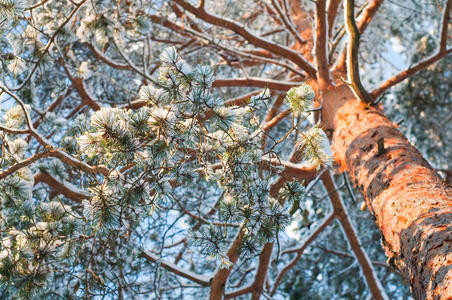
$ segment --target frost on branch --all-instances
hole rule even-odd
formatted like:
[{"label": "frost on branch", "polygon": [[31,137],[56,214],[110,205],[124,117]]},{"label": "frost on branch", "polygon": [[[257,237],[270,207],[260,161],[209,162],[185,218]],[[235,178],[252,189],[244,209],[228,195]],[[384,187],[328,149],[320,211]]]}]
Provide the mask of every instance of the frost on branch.
[{"label": "frost on branch", "polygon": [[315,94],[312,88],[308,84],[304,83],[297,87],[292,88],[288,91],[286,96],[285,101],[289,103],[290,106],[294,112],[305,112],[313,108],[313,101],[315,97]]},{"label": "frost on branch", "polygon": [[[207,66],[190,67],[171,47],[162,52],[160,69],[157,76],[140,88],[137,98],[147,105],[134,110],[117,107],[103,107],[85,118],[81,115],[68,127],[69,134],[61,139],[60,147],[77,160],[90,165],[108,169],[108,173],[88,175],[65,165],[57,158],[48,158],[19,171],[1,181],[2,219],[1,226],[7,234],[1,248],[0,266],[5,270],[15,264],[15,272],[2,274],[1,281],[13,286],[34,272],[41,278],[11,292],[42,292],[55,277],[63,280],[66,275],[51,270],[69,268],[74,264],[76,277],[88,276],[93,283],[90,289],[102,290],[112,275],[112,265],[125,265],[132,272],[135,264],[140,264],[137,250],[146,245],[147,251],[159,251],[155,236],[162,234],[158,226],[166,227],[166,222],[181,222],[187,246],[214,260],[219,268],[234,268],[235,264],[228,257],[229,246],[240,231],[240,256],[248,259],[253,257],[265,243],[275,242],[296,209],[303,208],[303,185],[292,182],[282,189],[281,196],[286,199],[287,207],[270,198],[269,191],[274,179],[286,168],[282,165],[263,168],[275,151],[261,148],[263,113],[271,98],[268,89],[253,97],[243,106],[226,106],[223,100],[212,93],[213,71]],[[328,161],[322,132],[317,127],[304,133],[305,128],[295,128],[302,133],[299,145],[305,149],[304,158],[320,165]],[[314,95],[309,87],[304,85],[289,91],[287,98],[295,112],[308,112]],[[8,135],[8,164],[28,158],[30,145],[23,138],[13,138]],[[23,129],[27,126],[21,106],[11,108],[5,115],[4,124],[12,128]],[[63,194],[52,194],[38,182],[34,185],[34,174],[46,174],[47,183]],[[54,124],[54,128],[66,126],[53,113],[45,114],[45,124]],[[67,201],[68,191],[81,195],[76,203]],[[215,214],[205,213],[201,201],[214,208]],[[86,74],[88,63],[83,63],[80,70]],[[103,253],[109,253],[107,262]],[[50,261],[55,268],[48,268]]]}]

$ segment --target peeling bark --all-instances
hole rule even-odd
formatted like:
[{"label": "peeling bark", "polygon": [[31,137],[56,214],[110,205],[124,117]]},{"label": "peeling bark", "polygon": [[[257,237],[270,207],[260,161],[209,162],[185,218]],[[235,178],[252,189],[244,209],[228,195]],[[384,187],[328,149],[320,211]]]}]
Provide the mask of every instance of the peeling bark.
[{"label": "peeling bark", "polygon": [[413,294],[417,299],[452,299],[452,191],[446,187],[434,169],[425,161],[421,155],[408,141],[391,121],[385,117],[381,108],[367,105],[356,100],[348,87],[341,86],[332,90],[328,95],[328,104],[325,108],[325,126],[331,126],[330,122],[334,120],[333,148],[334,158],[342,170],[347,170],[351,176],[355,186],[363,195],[371,212],[376,217],[376,222],[384,237],[383,245],[391,263],[395,264],[411,282]]}]

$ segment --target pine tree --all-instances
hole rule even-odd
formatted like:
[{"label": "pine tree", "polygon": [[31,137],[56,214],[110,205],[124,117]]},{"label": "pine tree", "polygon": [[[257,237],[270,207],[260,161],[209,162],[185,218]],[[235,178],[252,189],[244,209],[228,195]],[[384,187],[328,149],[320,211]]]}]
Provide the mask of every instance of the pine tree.
[{"label": "pine tree", "polygon": [[[184,0],[160,1],[0,1],[0,40],[2,109],[0,127],[2,161],[0,175],[0,292],[5,299],[108,298],[193,298],[228,299],[238,297],[255,299],[314,293],[306,277],[317,278],[317,297],[395,298],[407,294],[403,288],[393,289],[407,277],[415,299],[448,298],[452,293],[450,261],[451,192],[434,169],[384,114],[380,100],[394,118],[411,110],[442,116],[441,126],[448,124],[450,111],[428,102],[437,92],[449,103],[450,92],[442,80],[447,77],[448,33],[451,0],[427,2],[408,1],[400,6],[378,0],[366,1],[339,0],[202,1],[195,3]],[[390,42],[406,49],[407,68],[385,81],[390,73],[388,64],[381,63]],[[404,131],[411,137],[420,139],[426,134],[438,145],[448,140],[448,131],[438,133],[423,123]],[[360,268],[364,283],[354,278],[339,279],[340,291],[323,278],[341,278],[341,265],[348,260]],[[444,157],[428,159],[447,176],[450,162],[445,152],[426,148],[417,142],[424,154],[441,153]],[[406,17],[398,27],[390,20],[400,15]],[[396,91],[389,89],[407,78],[408,82]],[[380,239],[389,261],[383,264]],[[287,236],[296,225],[298,240]],[[379,228],[366,229],[372,222],[371,215]],[[370,211],[368,215],[358,209],[360,205]],[[415,48],[407,44],[420,39]],[[398,42],[402,36],[410,41]]]}]

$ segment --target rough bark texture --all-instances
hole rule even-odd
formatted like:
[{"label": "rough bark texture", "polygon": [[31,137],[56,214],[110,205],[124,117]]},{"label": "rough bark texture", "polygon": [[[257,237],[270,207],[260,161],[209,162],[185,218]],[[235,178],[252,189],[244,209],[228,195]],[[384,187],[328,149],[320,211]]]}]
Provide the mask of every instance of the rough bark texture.
[{"label": "rough bark texture", "polygon": [[394,263],[411,282],[413,294],[417,299],[452,299],[452,192],[442,181],[436,172],[398,130],[396,125],[386,118],[380,108],[373,106],[369,107],[357,101],[347,87],[342,86],[331,90],[326,96],[326,104],[324,114],[326,127],[334,126],[333,143],[334,158],[341,168],[349,172],[356,187],[360,190],[384,237],[383,245],[391,263]]}]

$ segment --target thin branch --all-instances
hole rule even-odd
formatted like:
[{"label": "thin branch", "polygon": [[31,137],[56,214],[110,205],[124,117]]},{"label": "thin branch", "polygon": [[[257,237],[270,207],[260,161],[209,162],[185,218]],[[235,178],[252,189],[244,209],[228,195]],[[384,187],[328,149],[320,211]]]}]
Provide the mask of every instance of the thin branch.
[{"label": "thin branch", "polygon": [[301,257],[304,251],[318,236],[334,219],[335,217],[334,213],[332,213],[326,217],[315,230],[312,231],[309,236],[302,241],[301,245],[294,248],[283,251],[281,255],[292,253],[297,253],[296,257],[281,270],[276,279],[271,292],[270,295],[274,295],[282,279],[286,272],[288,272],[291,268],[295,266],[298,261]]},{"label": "thin branch", "polygon": [[49,105],[45,112],[33,123],[34,128],[37,128],[42,122],[48,112],[51,112],[57,108],[63,101],[72,91],[72,87],[70,85],[65,91],[65,92],[58,96],[56,100]]},{"label": "thin branch", "polygon": [[359,71],[359,59],[358,55],[360,34],[357,27],[355,22],[354,9],[354,0],[344,0],[344,6],[346,11],[344,15],[345,17],[346,30],[348,34],[349,38],[347,44],[347,64],[348,84],[350,84],[353,91],[356,97],[361,101],[365,103],[373,103],[373,98],[367,92],[361,82]]},{"label": "thin branch", "polygon": [[9,168],[1,172],[0,173],[0,180],[1,180],[8,176],[13,174],[15,172],[20,169],[28,166],[38,160],[42,158],[50,156],[50,152],[40,152],[28,158],[16,163]]},{"label": "thin branch", "polygon": [[199,284],[203,286],[209,286],[212,277],[199,275],[189,271],[181,269],[180,267],[172,263],[162,260],[159,256],[149,252],[142,250],[140,256],[147,259],[148,261],[156,263],[161,267],[175,274],[185,278]]},{"label": "thin branch", "polygon": [[331,37],[332,37],[335,21],[337,15],[339,10],[339,6],[342,0],[330,0],[328,6],[327,10],[328,18],[328,36]]},{"label": "thin branch", "polygon": [[248,293],[252,293],[251,300],[258,300],[260,295],[263,291],[263,287],[268,270],[274,243],[266,243],[263,248],[259,256],[258,268],[256,272],[255,278],[252,284],[231,292],[225,295],[224,300],[236,297]]},{"label": "thin branch", "polygon": [[298,75],[303,76],[303,74],[293,67],[283,62],[277,60],[255,55],[236,49],[226,47],[220,45],[220,43],[205,35],[194,30],[188,29],[184,30],[188,32],[199,37],[204,40],[215,48],[220,49],[227,52],[238,55],[238,56],[247,58],[252,61],[263,62],[272,64],[280,66]]},{"label": "thin branch", "polygon": [[390,88],[396,85],[406,79],[410,77],[419,71],[424,69],[446,56],[452,53],[452,47],[444,52],[438,53],[434,55],[429,58],[419,62],[415,65],[407,69],[392,77],[385,82],[378,88],[374,90],[371,94],[374,99],[381,95]]},{"label": "thin branch", "polygon": [[279,94],[275,101],[272,104],[267,113],[265,118],[265,122],[268,122],[273,119],[273,118],[280,109],[280,108],[284,102],[285,96],[287,96],[283,93]]},{"label": "thin branch", "polygon": [[[320,246],[313,246],[320,249],[327,253],[330,253],[339,256],[351,258],[355,259],[356,258],[352,255],[348,253],[343,252],[327,248]],[[402,274],[397,270],[392,267],[388,264],[384,262],[378,261],[371,261],[372,264],[376,266],[381,266],[386,268],[390,271],[400,276],[402,276]]]},{"label": "thin branch", "polygon": [[446,52],[447,41],[448,33],[448,29],[450,14],[450,12],[452,4],[452,0],[445,0],[444,3],[444,11],[442,17],[441,27],[440,38],[439,53]]},{"label": "thin branch", "polygon": [[376,275],[369,258],[361,245],[354,227],[349,217],[342,199],[339,194],[331,172],[327,171],[322,174],[321,178],[325,188],[329,194],[330,199],[334,212],[338,219],[345,234],[351,248],[359,264],[368,287],[376,300],[385,300],[389,299]]},{"label": "thin branch", "polygon": [[326,0],[318,0],[315,2],[316,6],[316,10],[315,43],[315,56],[317,67],[317,79],[319,86],[322,91],[326,89],[331,83],[329,75],[328,46],[328,38],[326,16]]},{"label": "thin branch", "polygon": [[238,224],[226,223],[216,222],[212,222],[203,218],[202,216],[198,216],[194,214],[190,211],[186,209],[185,208],[183,205],[177,198],[173,197],[172,197],[178,205],[182,212],[186,214],[192,218],[204,224],[212,224],[218,226],[236,227],[240,227],[239,226]]},{"label": "thin branch", "polygon": [[123,64],[116,62],[111,59],[107,57],[94,45],[90,43],[85,43],[85,45],[89,48],[96,58],[97,58],[109,66],[116,69],[125,70],[132,70],[132,68],[127,64]]},{"label": "thin branch", "polygon": [[32,10],[41,6],[48,2],[50,0],[44,0],[40,2],[25,9],[24,10],[24,11],[31,10]]},{"label": "thin branch", "polygon": [[6,132],[6,133],[15,134],[26,134],[30,133],[30,130],[26,129],[17,129],[11,128],[4,126],[0,125],[0,130]]},{"label": "thin branch", "polygon": [[231,30],[243,37],[248,42],[256,46],[267,50],[279,56],[285,57],[291,60],[307,73],[311,77],[316,78],[316,69],[297,52],[288,48],[266,40],[259,37],[250,32],[245,26],[232,20],[215,16],[208,13],[203,9],[197,8],[188,3],[183,0],[173,0],[188,11],[210,24]]},{"label": "thin branch", "polygon": [[250,77],[248,78],[244,78],[216,79],[213,83],[213,87],[253,87],[268,88],[274,90],[286,91],[293,87],[300,85],[303,82],[295,82],[274,80],[254,77]]},{"label": "thin branch", "polygon": [[10,90],[15,91],[19,90],[27,84],[40,64],[42,60],[50,48],[58,34],[66,25],[72,18],[77,12],[80,8],[87,0],[82,0],[81,2],[77,3],[75,3],[75,7],[68,16],[55,31],[51,37],[42,51],[37,61],[34,65],[34,66],[28,75],[22,83],[18,86],[9,88]]},{"label": "thin branch", "polygon": [[30,133],[43,147],[49,150],[48,156],[52,156],[57,158],[71,166],[82,170],[91,175],[103,174],[104,176],[108,175],[110,171],[106,167],[100,166],[91,166],[84,162],[77,159],[73,157],[67,153],[59,149],[55,146],[49,141],[38,133],[33,126],[29,113],[26,109],[25,104],[17,95],[12,92],[0,82],[0,89],[2,90],[10,96],[20,105],[25,116],[26,123],[29,129]]},{"label": "thin branch", "polygon": [[300,34],[295,27],[293,23],[284,13],[282,10],[281,6],[279,5],[278,0],[271,0],[272,3],[280,17],[281,20],[284,24],[287,29],[295,39],[298,43],[303,44],[307,42],[302,38]]},{"label": "thin branch", "polygon": [[430,57],[426,59],[421,61],[387,80],[378,88],[370,94],[375,98],[381,95],[387,90],[392,87],[404,80],[410,77],[419,71],[424,69],[446,56],[452,53],[452,48],[446,50],[447,42],[448,26],[449,20],[449,16],[452,5],[452,0],[445,0],[444,8],[441,25],[440,38],[439,44],[437,53]]}]

